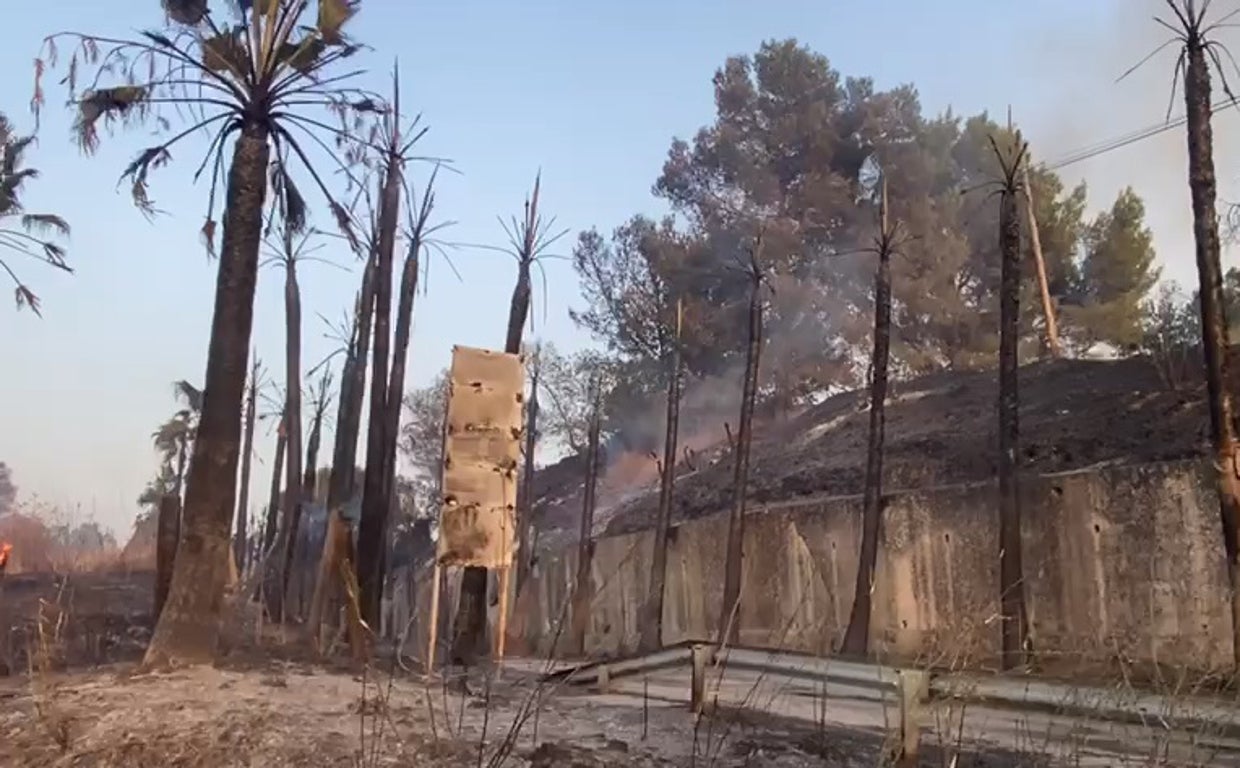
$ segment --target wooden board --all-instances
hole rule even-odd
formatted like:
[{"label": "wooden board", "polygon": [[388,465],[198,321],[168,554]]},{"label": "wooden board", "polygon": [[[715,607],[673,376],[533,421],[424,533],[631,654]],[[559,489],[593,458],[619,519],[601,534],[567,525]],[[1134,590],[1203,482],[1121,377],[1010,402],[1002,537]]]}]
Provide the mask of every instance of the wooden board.
[{"label": "wooden board", "polygon": [[512,564],[515,550],[517,469],[520,458],[523,421],[524,368],[521,356],[456,345],[453,350],[444,438],[443,494],[437,555],[440,565],[506,568]]}]

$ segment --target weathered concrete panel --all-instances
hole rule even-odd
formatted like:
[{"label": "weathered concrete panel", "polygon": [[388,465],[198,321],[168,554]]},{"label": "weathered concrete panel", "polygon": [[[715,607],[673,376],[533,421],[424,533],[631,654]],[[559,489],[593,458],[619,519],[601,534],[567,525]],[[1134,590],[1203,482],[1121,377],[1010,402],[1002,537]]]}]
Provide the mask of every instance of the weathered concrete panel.
[{"label": "weathered concrete panel", "polygon": [[[1156,662],[1225,668],[1231,661],[1229,597],[1216,502],[1207,467],[1196,461],[1111,468],[1022,479],[1024,568],[1032,640],[1040,659],[1048,663]],[[896,661],[975,666],[991,664],[998,655],[998,583],[997,488],[989,483],[895,494],[887,498],[874,585],[871,645],[876,656]],[[739,634],[743,644],[830,653],[841,639],[852,605],[860,537],[860,498],[823,498],[755,508],[747,518]],[[664,614],[665,644],[717,635],[727,529],[726,513],[677,525],[670,540]],[[631,652],[637,644],[639,611],[647,590],[654,535],[649,531],[597,539],[593,577],[596,591],[586,648],[593,656]],[[567,600],[576,556],[543,554],[532,581],[522,632],[527,643],[543,649],[553,629],[553,606]]]}]

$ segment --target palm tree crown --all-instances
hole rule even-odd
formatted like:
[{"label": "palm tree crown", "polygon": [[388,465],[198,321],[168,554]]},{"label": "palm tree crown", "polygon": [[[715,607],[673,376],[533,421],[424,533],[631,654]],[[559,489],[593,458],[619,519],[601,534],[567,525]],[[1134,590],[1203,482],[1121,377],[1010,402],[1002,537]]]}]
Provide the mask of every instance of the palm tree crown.
[{"label": "palm tree crown", "polygon": [[24,156],[35,140],[33,136],[19,136],[11,122],[5,115],[0,114],[0,267],[15,282],[15,297],[18,308],[29,306],[35,313],[39,314],[39,298],[19,277],[15,269],[3,256],[4,251],[14,252],[34,259],[66,272],[72,272],[72,268],[67,264],[63,247],[54,240],[58,237],[68,236],[70,228],[66,221],[57,215],[45,213],[28,213],[23,206],[21,195],[26,182],[39,176],[39,170],[23,166]]}]

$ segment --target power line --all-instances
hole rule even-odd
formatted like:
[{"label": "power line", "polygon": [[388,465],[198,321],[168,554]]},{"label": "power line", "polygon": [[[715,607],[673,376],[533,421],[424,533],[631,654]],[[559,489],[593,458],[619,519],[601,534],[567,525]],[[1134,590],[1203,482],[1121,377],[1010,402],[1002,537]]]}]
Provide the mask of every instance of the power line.
[{"label": "power line", "polygon": [[[1185,125],[1187,121],[1187,115],[1180,116],[1077,150],[1062,157],[1058,160],[1045,166],[1049,170],[1059,170],[1068,166],[1097,157]],[[1217,111],[1237,104],[1237,99],[1228,98],[1212,106],[1212,111]]]}]

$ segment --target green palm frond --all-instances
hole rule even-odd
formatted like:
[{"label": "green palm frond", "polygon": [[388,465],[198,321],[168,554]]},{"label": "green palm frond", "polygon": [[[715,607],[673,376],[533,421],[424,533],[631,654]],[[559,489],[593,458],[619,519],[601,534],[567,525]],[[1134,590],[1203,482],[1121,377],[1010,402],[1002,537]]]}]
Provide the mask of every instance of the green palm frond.
[{"label": "green palm frond", "polygon": [[[63,218],[51,213],[26,213],[21,200],[21,193],[26,182],[39,177],[37,169],[21,167],[26,151],[35,141],[34,136],[17,136],[12,124],[6,116],[0,113],[0,250],[19,253],[66,272],[73,272],[67,261],[65,249],[52,238],[69,236],[70,227]],[[21,280],[12,266],[0,256],[0,272],[7,274],[15,285],[15,299],[18,307],[28,306],[39,315],[39,300],[30,288]]]}]

